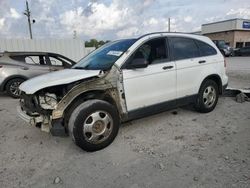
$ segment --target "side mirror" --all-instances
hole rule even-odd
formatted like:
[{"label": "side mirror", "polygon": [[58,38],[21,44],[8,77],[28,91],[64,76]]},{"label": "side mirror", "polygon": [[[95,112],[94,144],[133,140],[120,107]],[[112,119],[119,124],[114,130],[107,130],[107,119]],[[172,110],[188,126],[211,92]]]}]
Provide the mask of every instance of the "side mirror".
[{"label": "side mirror", "polygon": [[129,69],[144,68],[146,68],[148,65],[148,61],[143,58],[136,58],[134,59],[128,64],[126,68]]}]

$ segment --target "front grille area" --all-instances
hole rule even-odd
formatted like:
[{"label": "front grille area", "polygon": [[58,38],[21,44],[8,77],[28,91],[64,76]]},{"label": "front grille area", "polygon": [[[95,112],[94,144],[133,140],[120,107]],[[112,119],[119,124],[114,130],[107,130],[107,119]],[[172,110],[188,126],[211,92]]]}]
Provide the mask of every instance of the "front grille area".
[{"label": "front grille area", "polygon": [[24,93],[21,93],[20,100],[20,104],[22,109],[29,115],[33,115],[34,116],[43,114],[41,115],[50,115],[52,112],[52,110],[45,110],[41,108],[39,103],[38,100],[35,95],[28,95]]},{"label": "front grille area", "polygon": [[20,97],[20,102],[21,108],[27,112],[28,113],[32,113],[37,112],[37,103],[35,101],[34,96],[30,95],[26,95],[25,93],[22,93]]}]

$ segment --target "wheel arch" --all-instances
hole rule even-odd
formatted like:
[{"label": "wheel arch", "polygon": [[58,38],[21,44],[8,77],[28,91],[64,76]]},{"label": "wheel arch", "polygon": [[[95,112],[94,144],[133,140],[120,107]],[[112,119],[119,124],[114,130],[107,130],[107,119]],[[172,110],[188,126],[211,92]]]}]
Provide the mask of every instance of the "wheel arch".
[{"label": "wheel arch", "polygon": [[222,94],[223,89],[222,82],[222,81],[219,75],[217,74],[210,74],[212,75],[208,75],[205,79],[204,78],[200,85],[200,89],[202,85],[206,80],[213,80],[218,85],[219,93],[220,94]]},{"label": "wheel arch", "polygon": [[5,91],[6,90],[6,86],[9,81],[15,79],[19,79],[28,80],[29,78],[25,76],[21,75],[13,75],[8,77],[3,81],[3,82],[1,86],[1,91]]},{"label": "wheel arch", "polygon": [[102,90],[92,90],[85,92],[81,93],[73,99],[73,101],[66,107],[64,111],[64,115],[63,115],[65,120],[68,121],[70,117],[70,115],[77,106],[83,102],[92,99],[97,99],[105,101],[113,105],[117,110],[120,115],[120,113],[119,109],[117,105],[117,104],[114,99],[109,92]]},{"label": "wheel arch", "polygon": [[81,93],[75,97],[71,103],[67,106],[65,110],[71,106],[78,101],[85,101],[91,99],[98,99],[103,100],[110,103],[111,104],[115,106],[116,106],[116,104],[114,100],[110,95],[108,92],[101,90],[92,90],[85,92]]}]

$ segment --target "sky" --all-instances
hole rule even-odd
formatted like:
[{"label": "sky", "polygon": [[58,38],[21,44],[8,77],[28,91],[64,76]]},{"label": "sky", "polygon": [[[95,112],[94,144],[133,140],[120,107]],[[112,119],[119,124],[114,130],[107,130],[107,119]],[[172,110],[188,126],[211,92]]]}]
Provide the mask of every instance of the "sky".
[{"label": "sky", "polygon": [[[32,26],[34,38],[73,38],[75,30],[76,37],[85,40],[93,38],[100,40],[111,40],[123,38],[130,38],[139,36],[146,33],[164,31],[168,31],[168,18],[171,17],[171,32],[191,32],[201,30],[201,24],[233,18],[243,18],[250,19],[250,0],[28,0],[31,12],[32,19],[37,20]],[[27,18],[23,13],[25,9],[25,0],[0,0],[0,38],[29,38]]]}]

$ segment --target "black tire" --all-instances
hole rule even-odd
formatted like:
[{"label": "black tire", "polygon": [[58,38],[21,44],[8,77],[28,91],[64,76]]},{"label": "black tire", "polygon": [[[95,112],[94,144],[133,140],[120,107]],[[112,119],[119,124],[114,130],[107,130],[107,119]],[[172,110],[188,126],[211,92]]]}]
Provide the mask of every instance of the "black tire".
[{"label": "black tire", "polygon": [[[203,82],[199,90],[198,96],[197,99],[195,106],[195,107],[198,112],[205,113],[211,112],[215,107],[218,101],[219,93],[219,91],[217,83],[214,81],[209,79],[204,81]],[[211,90],[213,89],[214,90],[210,92],[212,93],[210,95],[209,90]],[[207,95],[212,97],[209,98],[209,97],[205,97],[203,96],[208,96]],[[210,100],[212,101],[208,100],[209,99],[212,99]]]},{"label": "black tire", "polygon": [[25,81],[24,79],[18,78],[14,78],[16,79],[11,79],[11,80],[7,82],[6,87],[6,91],[8,95],[14,98],[19,98],[20,96],[20,92],[18,88],[21,83]]},{"label": "black tire", "polygon": [[69,134],[69,122],[71,115],[76,108],[81,104],[86,101],[84,100],[86,99],[82,98],[80,99],[79,99],[75,101],[73,101],[71,105],[70,105],[68,109],[66,109],[64,117],[64,121],[65,129],[66,134]]},{"label": "black tire", "polygon": [[[89,100],[84,102],[78,106],[76,108],[72,113],[70,118],[68,127],[69,133],[76,145],[86,151],[91,152],[103,149],[104,148],[111,144],[117,135],[119,130],[120,122],[119,114],[115,107],[109,103],[105,101],[94,99],[93,100]],[[94,133],[93,128],[94,126],[98,121],[101,122],[100,120],[96,121],[95,122],[91,129],[92,130],[90,133],[86,132],[87,133],[84,132],[86,124],[89,119],[94,122],[94,120],[91,115],[97,113],[101,113],[104,112],[104,117],[108,116],[112,121],[112,125],[111,127],[111,122],[108,126],[113,128],[109,130],[106,127],[104,132],[107,130],[109,131],[108,136],[105,139],[105,136],[101,135],[95,136],[96,138],[99,137],[96,142],[98,143],[92,143],[91,141],[92,135],[90,134],[100,134],[98,133]],[[102,123],[102,127],[103,125],[105,123]],[[102,118],[101,116],[98,118]],[[100,140],[104,139],[103,141]]]}]

